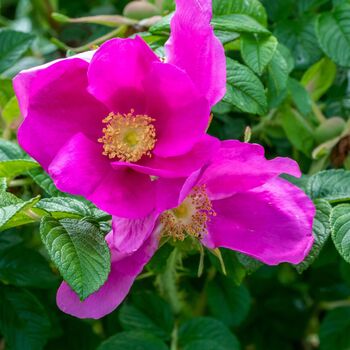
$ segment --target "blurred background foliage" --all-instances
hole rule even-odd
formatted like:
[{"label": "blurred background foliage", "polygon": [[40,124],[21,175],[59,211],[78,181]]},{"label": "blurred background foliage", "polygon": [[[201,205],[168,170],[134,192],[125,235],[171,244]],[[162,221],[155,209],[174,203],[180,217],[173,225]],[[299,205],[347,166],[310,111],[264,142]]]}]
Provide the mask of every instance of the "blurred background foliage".
[{"label": "blurred background foliage", "polygon": [[54,349],[193,350],[284,350],[297,349],[350,350],[350,227],[350,205],[346,203],[350,197],[350,89],[350,1],[343,0],[214,0],[213,26],[227,53],[228,80],[226,97],[214,109],[210,133],[222,139],[250,139],[264,145],[269,156],[289,156],[297,160],[306,176],[297,183],[314,199],[318,209],[314,230],[316,243],[309,257],[296,268],[287,264],[276,267],[265,266],[245,256],[222,250],[218,257],[206,251],[203,274],[197,278],[199,260],[198,247],[190,242],[168,244],[161,248],[132,288],[132,293],[117,311],[99,321],[75,319],[60,312],[55,305],[55,293],[60,281],[58,270],[50,260],[40,238],[38,220],[43,212],[49,212],[56,219],[80,220],[92,216],[103,234],[109,230],[109,218],[81,199],[72,198],[58,192],[45,174],[16,145],[16,132],[21,119],[11,80],[19,71],[56,59],[95,48],[109,38],[133,36],[138,32],[161,57],[169,31],[169,15],[175,7],[171,0],[138,1],[116,0],[0,0],[0,108],[2,137],[0,141],[0,186],[1,194],[0,219],[0,349],[31,350]]}]

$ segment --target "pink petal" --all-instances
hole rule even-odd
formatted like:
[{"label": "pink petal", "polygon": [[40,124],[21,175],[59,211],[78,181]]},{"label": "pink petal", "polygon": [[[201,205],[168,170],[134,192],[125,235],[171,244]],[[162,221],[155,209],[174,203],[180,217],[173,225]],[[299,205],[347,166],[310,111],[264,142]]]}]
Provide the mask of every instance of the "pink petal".
[{"label": "pink petal", "polygon": [[92,142],[84,134],[76,134],[61,150],[49,166],[49,172],[58,188],[62,191],[77,195],[83,196],[92,202],[101,209],[113,215],[132,218],[145,216],[153,210],[155,203],[154,183],[150,180],[149,176],[144,175],[127,168],[113,169],[107,157],[102,155],[102,146],[96,142]]},{"label": "pink petal", "polygon": [[211,106],[218,102],[224,96],[226,89],[226,62],[224,48],[216,37],[210,23],[212,15],[212,4],[211,0],[198,0],[194,1],[184,0],[176,0],[176,11],[171,21],[171,33],[170,38],[166,45],[167,58],[169,62],[185,70],[203,95],[205,95]]},{"label": "pink petal", "polygon": [[18,131],[18,140],[22,148],[41,164],[45,170],[62,146],[77,132],[83,132],[89,137],[96,139],[101,132],[101,121],[109,112],[87,92],[87,76],[88,62],[79,58],[61,60],[44,68],[39,66],[37,70],[30,70],[19,74],[14,80],[15,91],[21,107],[21,111],[25,119]]},{"label": "pink petal", "polygon": [[180,156],[163,158],[155,156],[151,158],[145,157],[136,163],[116,162],[111,163],[114,168],[117,169],[121,167],[128,167],[141,173],[168,178],[184,177],[189,175],[203,166],[207,162],[208,162],[213,155],[218,150],[220,143],[216,138],[208,135],[204,135],[199,142],[198,141],[189,152]]},{"label": "pink petal", "polygon": [[299,189],[285,180],[276,178],[262,186],[251,190],[245,193],[239,193],[228,198],[212,201],[216,216],[212,218],[208,225],[209,234],[204,237],[203,243],[209,248],[224,247],[247,254],[270,265],[274,265],[284,262],[299,264],[306,256],[313,245],[312,225],[315,212],[315,208],[311,200]]},{"label": "pink petal", "polygon": [[114,216],[112,221],[113,239],[113,244],[116,249],[120,252],[128,254],[132,253],[138,250],[142,245],[149,237],[153,231],[157,220],[160,214],[153,212],[151,214],[145,217],[138,219],[130,219],[122,218]]},{"label": "pink petal", "polygon": [[91,318],[98,319],[110,313],[119,306],[127,295],[138,274],[142,271],[144,267],[151,258],[157,249],[158,245],[158,238],[157,234],[152,234],[137,251],[132,254],[127,255],[120,252],[113,247],[112,242],[111,232],[106,238],[111,250],[111,270],[107,282],[96,292],[83,301],[80,301],[76,293],[71,289],[67,283],[63,282],[57,292],[57,305],[62,311],[73,316],[81,318]]},{"label": "pink petal", "polygon": [[90,65],[88,73],[89,85],[89,91],[109,108],[110,112],[128,113],[132,108],[137,113],[143,114],[145,106],[144,91],[142,83],[145,77],[149,71],[152,63],[160,60],[157,57],[147,45],[139,36],[134,39],[113,39],[108,41],[101,46],[94,55]]},{"label": "pink petal", "polygon": [[201,168],[186,178],[174,178],[170,179],[164,178],[159,178],[156,182],[156,208],[158,212],[162,212],[169,209],[179,206],[192,190],[198,181],[201,173]]},{"label": "pink petal", "polygon": [[204,135],[209,123],[210,111],[209,105],[205,98],[200,95],[196,87],[186,73],[175,66],[169,64],[159,63],[154,63],[150,72],[144,82],[144,87],[146,94],[147,107],[146,111],[149,116],[155,119],[155,122],[157,142],[153,153],[161,157],[167,157],[180,155],[190,150],[199,139]]},{"label": "pink petal", "polygon": [[255,144],[244,143],[231,140],[233,141],[225,141],[221,143],[221,148],[212,159],[211,163],[204,172],[199,184],[206,184],[208,193],[211,199],[219,199],[228,197],[237,192],[243,192],[262,185],[267,181],[284,173],[299,177],[301,174],[298,164],[292,159],[279,157],[271,160],[267,160],[264,155],[264,150],[262,146]]}]

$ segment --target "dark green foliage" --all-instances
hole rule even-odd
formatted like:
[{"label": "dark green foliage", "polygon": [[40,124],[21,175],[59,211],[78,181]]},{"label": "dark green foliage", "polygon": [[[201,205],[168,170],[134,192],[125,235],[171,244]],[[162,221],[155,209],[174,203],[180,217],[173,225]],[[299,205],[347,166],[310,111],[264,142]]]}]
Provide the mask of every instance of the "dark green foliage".
[{"label": "dark green foliage", "polygon": [[[224,249],[204,252],[201,262],[204,271],[198,278],[199,245],[188,240],[182,243],[168,242],[160,248],[134,285],[127,299],[116,311],[100,320],[78,320],[59,311],[55,303],[55,293],[63,277],[83,300],[104,284],[110,269],[110,257],[104,237],[110,230],[111,217],[84,199],[71,196],[58,190],[48,175],[16,143],[16,132],[21,119],[11,80],[21,70],[86,50],[103,43],[105,35],[127,37],[138,32],[157,54],[164,55],[163,47],[169,35],[169,24],[174,5],[172,0],[149,0],[147,13],[125,8],[129,0],[2,0],[0,4],[0,182],[0,350],[113,350],[282,350],[350,350],[350,87],[350,0],[213,0],[213,28],[225,48],[227,59],[227,94],[213,109],[214,117],[208,132],[222,139],[241,139],[251,132],[251,141],[264,145],[268,157],[287,156],[296,159],[305,175],[300,179],[288,178],[313,198],[317,211],[313,226],[315,243],[307,258],[297,266],[285,264],[275,267],[266,266],[250,257]],[[157,22],[146,18],[148,13],[165,16]]]}]

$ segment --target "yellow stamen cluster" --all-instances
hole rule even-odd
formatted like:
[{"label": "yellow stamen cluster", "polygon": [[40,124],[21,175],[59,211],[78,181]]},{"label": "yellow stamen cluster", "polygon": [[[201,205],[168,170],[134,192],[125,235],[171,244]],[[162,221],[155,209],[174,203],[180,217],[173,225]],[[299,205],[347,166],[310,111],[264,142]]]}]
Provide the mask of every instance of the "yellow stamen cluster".
[{"label": "yellow stamen cluster", "polygon": [[173,237],[174,239],[183,241],[187,235],[200,239],[207,233],[207,224],[210,220],[210,217],[216,215],[215,211],[213,210],[211,202],[207,195],[205,185],[195,187],[187,198],[183,201],[181,205],[174,209],[169,210],[163,213],[160,220],[163,225],[163,235]]},{"label": "yellow stamen cluster", "polygon": [[156,132],[155,128],[152,124],[155,120],[146,115],[135,115],[132,109],[128,114],[110,113],[102,122],[108,125],[103,130],[104,136],[98,139],[98,142],[103,143],[103,155],[107,156],[111,159],[118,158],[118,160],[126,162],[136,162],[141,159],[144,155],[151,157],[152,156],[151,151],[154,149],[156,141]]}]

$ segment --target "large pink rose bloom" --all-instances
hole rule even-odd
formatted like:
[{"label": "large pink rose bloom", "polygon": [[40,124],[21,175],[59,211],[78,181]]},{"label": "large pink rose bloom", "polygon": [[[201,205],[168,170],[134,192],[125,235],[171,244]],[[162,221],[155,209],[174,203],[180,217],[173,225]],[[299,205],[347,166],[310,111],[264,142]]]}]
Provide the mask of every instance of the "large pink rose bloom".
[{"label": "large pink rose bloom", "polygon": [[199,240],[205,246],[210,249],[221,247],[244,253],[269,265],[274,265],[285,262],[296,264],[301,262],[311,249],[313,242],[312,227],[315,210],[313,203],[300,189],[278,176],[283,173],[300,177],[300,171],[296,162],[287,158],[276,158],[272,160],[266,160],[263,148],[258,145],[242,143],[238,141],[224,141],[208,166],[185,179],[162,180],[158,182],[158,190],[162,197],[162,206],[169,209],[160,213],[153,213],[142,219],[133,220],[113,217],[113,231],[107,237],[112,257],[111,273],[105,285],[82,302],[64,281],[58,291],[57,298],[58,306],[66,313],[83,318],[99,318],[111,312],[123,301],[137,276],[157,249],[160,236],[167,236],[181,240],[189,235]]},{"label": "large pink rose bloom", "polygon": [[156,205],[154,177],[174,178],[187,176],[203,165],[218,147],[218,141],[206,134],[211,107],[222,98],[225,92],[225,57],[223,47],[214,35],[210,22],[212,14],[210,0],[177,0],[177,10],[171,23],[171,35],[167,48],[166,62],[161,61],[140,37],[133,39],[113,39],[102,45],[97,51],[57,61],[47,65],[21,72],[14,80],[14,85],[24,119],[18,133],[19,144],[49,173],[60,190],[76,195],[81,195],[95,203],[100,208],[114,215],[132,218],[144,216],[150,213]]}]

